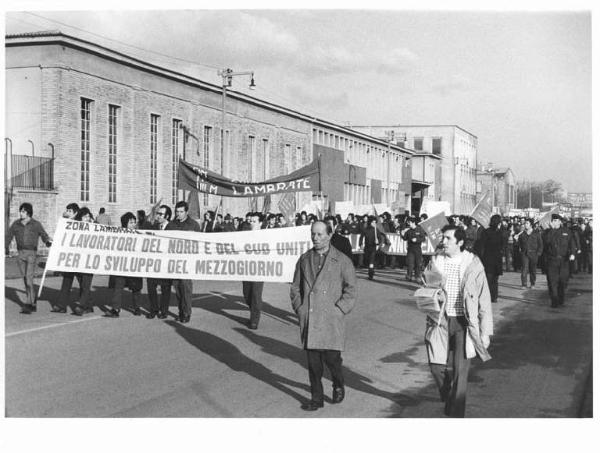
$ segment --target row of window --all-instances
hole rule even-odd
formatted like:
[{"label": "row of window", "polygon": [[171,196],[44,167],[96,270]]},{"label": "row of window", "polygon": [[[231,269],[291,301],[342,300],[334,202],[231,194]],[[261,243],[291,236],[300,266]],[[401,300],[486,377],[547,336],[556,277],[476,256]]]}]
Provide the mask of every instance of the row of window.
[{"label": "row of window", "polygon": [[367,168],[367,177],[375,179],[388,180],[396,182],[402,182],[402,170],[405,160],[400,153],[390,151],[388,148],[374,145],[368,142],[354,139],[327,132],[327,131],[315,128],[313,131],[313,143],[330,147],[344,151],[344,159],[346,163],[361,166]]}]

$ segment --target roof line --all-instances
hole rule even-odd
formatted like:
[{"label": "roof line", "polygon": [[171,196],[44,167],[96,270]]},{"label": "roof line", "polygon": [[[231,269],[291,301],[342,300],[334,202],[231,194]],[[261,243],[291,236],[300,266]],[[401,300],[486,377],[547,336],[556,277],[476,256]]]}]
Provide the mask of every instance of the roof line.
[{"label": "roof line", "polygon": [[[116,60],[118,57],[125,60],[131,66],[137,65],[138,69],[144,70],[161,74],[179,81],[194,85],[198,85],[202,88],[220,92],[223,87],[143,60],[88,40],[64,33],[58,30],[43,31],[9,35],[5,35],[5,47],[12,47],[35,44],[47,45],[59,42],[81,50],[95,53],[106,58]],[[242,93],[232,90],[227,90],[227,96],[275,110],[286,112],[314,124],[315,123],[338,130],[350,135],[361,137],[384,146],[391,146],[394,150],[411,153],[411,151],[381,139],[329,121],[299,112],[290,108],[267,101]],[[55,38],[52,40],[30,41],[34,38]],[[26,42],[18,42],[19,39],[30,39]],[[92,47],[88,49],[85,45]]]}]

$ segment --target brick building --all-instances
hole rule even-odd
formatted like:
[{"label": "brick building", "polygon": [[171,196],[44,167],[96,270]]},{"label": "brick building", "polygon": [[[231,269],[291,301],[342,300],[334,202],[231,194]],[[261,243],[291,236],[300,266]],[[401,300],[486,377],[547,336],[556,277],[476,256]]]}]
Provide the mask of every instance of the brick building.
[{"label": "brick building", "polygon": [[[384,140],[231,90],[227,90],[225,123],[222,118],[222,87],[169,70],[82,39],[53,31],[6,36],[6,123],[8,216],[6,221],[16,219],[18,203],[25,200],[33,203],[36,217],[43,221],[51,232],[68,202],[76,202],[95,213],[104,206],[115,222],[125,211],[147,210],[159,200],[171,206],[186,195],[177,190],[177,162],[179,157],[241,181],[260,181],[290,172],[308,163],[320,153],[323,164],[323,194],[333,209],[337,200],[359,203],[400,201],[404,206],[410,207],[410,151]],[[250,208],[248,199],[224,198],[224,211],[242,216]],[[214,196],[200,195],[202,209],[213,209],[219,202]],[[310,202],[316,194],[297,193],[298,209]],[[278,197],[273,197],[271,210],[276,210]]]}]

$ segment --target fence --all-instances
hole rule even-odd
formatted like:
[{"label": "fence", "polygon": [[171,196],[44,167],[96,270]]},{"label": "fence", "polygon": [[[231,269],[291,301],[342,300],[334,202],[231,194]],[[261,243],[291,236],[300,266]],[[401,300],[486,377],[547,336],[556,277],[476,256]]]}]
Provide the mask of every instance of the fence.
[{"label": "fence", "polygon": [[11,171],[12,175],[11,182],[12,187],[39,190],[54,190],[54,158],[20,155],[13,155]]}]

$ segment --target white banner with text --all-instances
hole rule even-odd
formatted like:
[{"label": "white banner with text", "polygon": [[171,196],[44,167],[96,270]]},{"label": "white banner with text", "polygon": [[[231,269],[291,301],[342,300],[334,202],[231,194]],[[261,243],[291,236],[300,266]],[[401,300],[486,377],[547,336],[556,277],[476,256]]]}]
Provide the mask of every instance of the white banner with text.
[{"label": "white banner with text", "polygon": [[59,219],[46,265],[49,270],[123,276],[177,279],[282,282],[292,282],[296,263],[300,255],[312,247],[309,226],[221,233],[205,233],[169,230],[132,230],[64,219]]}]

